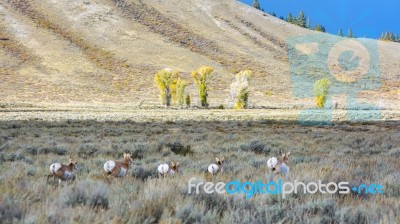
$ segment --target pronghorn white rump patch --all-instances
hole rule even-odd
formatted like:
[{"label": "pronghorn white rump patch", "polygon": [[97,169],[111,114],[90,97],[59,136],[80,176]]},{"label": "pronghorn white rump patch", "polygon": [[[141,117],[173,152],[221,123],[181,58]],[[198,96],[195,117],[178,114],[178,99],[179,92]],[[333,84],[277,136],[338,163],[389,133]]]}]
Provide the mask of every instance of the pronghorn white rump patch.
[{"label": "pronghorn white rump patch", "polygon": [[157,169],[160,175],[161,174],[165,174],[167,173],[169,169],[169,165],[167,164],[160,164]]},{"label": "pronghorn white rump patch", "polygon": [[116,164],[115,162],[110,160],[111,161],[107,161],[104,165],[104,170],[107,172],[113,172],[111,171],[115,168]]},{"label": "pronghorn white rump patch", "polygon": [[273,158],[268,159],[267,164],[267,166],[271,169],[275,167],[278,163],[278,159],[275,157],[271,157]]},{"label": "pronghorn white rump patch", "polygon": [[208,166],[208,172],[212,173],[213,174],[214,174],[219,171],[219,166],[215,164],[212,164]]},{"label": "pronghorn white rump patch", "polygon": [[53,174],[57,173],[58,171],[62,166],[60,163],[54,163],[50,165],[50,172]]}]

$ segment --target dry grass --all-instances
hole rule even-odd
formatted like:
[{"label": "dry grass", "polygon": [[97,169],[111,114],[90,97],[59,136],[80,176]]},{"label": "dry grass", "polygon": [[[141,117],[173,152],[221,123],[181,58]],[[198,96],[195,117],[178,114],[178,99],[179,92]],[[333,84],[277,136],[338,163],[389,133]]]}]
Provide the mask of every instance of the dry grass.
[{"label": "dry grass", "polygon": [[[111,121],[97,122],[92,120],[82,121],[73,120],[56,122],[32,121],[1,121],[0,126],[0,156],[1,164],[0,179],[0,213],[3,223],[105,223],[216,223],[273,223],[281,221],[289,223],[395,223],[400,221],[399,213],[400,181],[399,171],[400,145],[398,125],[397,121],[359,124],[338,123],[331,127],[302,127],[291,122],[263,121],[184,121],[154,122]],[[272,177],[267,173],[266,158],[279,155],[280,149],[293,152],[290,161],[291,174],[285,180],[316,181],[339,181],[346,180],[354,183],[362,177],[369,183],[382,183],[386,194],[368,197],[329,195],[290,195],[285,201],[270,195],[258,195],[247,201],[241,196],[208,194],[188,195],[187,182],[192,177],[213,182],[211,177],[206,174],[207,165],[214,161],[214,157],[222,155],[227,158],[224,174],[216,176],[214,181],[227,181],[238,179],[242,181],[268,180]],[[49,165],[55,161],[66,162],[69,157],[77,158],[79,167],[76,182],[58,188],[45,181]],[[109,183],[102,177],[102,165],[109,159],[120,159],[125,151],[131,152],[135,158],[126,179],[116,179]],[[179,161],[181,174],[173,178],[159,179],[156,172],[157,165],[171,160]]]},{"label": "dry grass", "polygon": [[31,62],[31,63],[36,62],[33,60],[37,59],[33,53],[28,49],[17,41],[15,40],[14,36],[10,35],[9,33],[5,32],[6,28],[5,29],[4,25],[0,24],[0,37],[4,38],[4,40],[0,40],[0,49],[3,49],[6,55],[5,56],[7,57],[14,58],[17,63],[11,64],[6,64],[1,66],[0,69],[0,75],[6,74],[11,75],[19,68],[26,63]]},{"label": "dry grass", "polygon": [[[0,58],[6,58],[2,64],[2,73],[17,74],[2,79],[1,103],[29,103],[37,105],[48,104],[63,106],[70,104],[79,104],[83,107],[117,103],[134,104],[142,100],[144,105],[158,104],[157,91],[152,82],[152,75],[162,68],[169,67],[180,70],[182,75],[188,77],[191,71],[203,65],[213,66],[215,70],[215,80],[210,89],[210,105],[230,107],[228,87],[233,79],[232,73],[245,69],[253,70],[255,74],[250,101],[252,105],[258,106],[291,108],[300,104],[306,107],[314,104],[312,99],[299,100],[292,96],[288,59],[286,49],[286,41],[288,37],[314,33],[309,30],[300,28],[267,15],[252,8],[231,0],[217,1],[208,0],[202,1],[191,0],[183,2],[176,0],[167,1],[149,0],[121,0],[77,1],[59,0],[56,5],[52,0],[7,0],[0,4],[0,16],[1,36],[10,37],[13,42],[11,47],[1,46]],[[361,100],[378,103],[386,109],[398,109],[399,72],[399,44],[379,42],[380,62],[384,86],[380,89],[360,94]],[[193,104],[197,102],[194,84],[189,82],[187,90],[191,97]],[[28,66],[19,66],[24,59],[28,49],[34,59]],[[16,57],[9,57],[8,52],[17,52]],[[270,97],[265,94],[266,90],[274,92]]]},{"label": "dry grass", "polygon": [[7,3],[12,7],[27,16],[39,26],[44,29],[50,30],[60,37],[67,40],[72,44],[76,46],[87,55],[85,56],[97,66],[102,69],[112,72],[115,77],[111,81],[111,82],[115,89],[120,91],[124,88],[129,90],[132,82],[130,74],[137,73],[137,70],[130,68],[130,65],[118,58],[113,53],[87,42],[81,34],[70,29],[65,28],[52,21],[34,7],[34,3],[29,0],[7,0]]}]

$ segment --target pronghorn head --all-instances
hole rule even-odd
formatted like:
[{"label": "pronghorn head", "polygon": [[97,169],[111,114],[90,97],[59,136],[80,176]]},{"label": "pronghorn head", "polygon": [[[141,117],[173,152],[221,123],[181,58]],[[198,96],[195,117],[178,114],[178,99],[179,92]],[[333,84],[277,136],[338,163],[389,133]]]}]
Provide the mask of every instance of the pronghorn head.
[{"label": "pronghorn head", "polygon": [[133,163],[133,160],[130,153],[124,153],[124,158],[125,162],[129,163],[129,164]]},{"label": "pronghorn head", "polygon": [[77,164],[76,160],[69,159],[69,167],[73,170],[78,170]]},{"label": "pronghorn head", "polygon": [[283,153],[282,156],[282,161],[283,163],[287,163],[289,158],[290,152],[286,152],[288,153]]},{"label": "pronghorn head", "polygon": [[223,156],[220,160],[217,156],[216,159],[217,165],[221,167],[223,164],[225,159]]},{"label": "pronghorn head", "polygon": [[175,163],[172,161],[171,160],[170,167],[172,168],[169,168],[178,173],[179,163],[180,162]]}]

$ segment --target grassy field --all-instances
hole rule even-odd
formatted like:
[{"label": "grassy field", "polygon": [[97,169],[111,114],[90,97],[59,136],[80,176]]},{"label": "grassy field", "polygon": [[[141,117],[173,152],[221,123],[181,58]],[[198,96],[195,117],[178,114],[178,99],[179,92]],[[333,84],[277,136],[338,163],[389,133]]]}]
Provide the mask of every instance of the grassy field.
[{"label": "grassy field", "polygon": [[[294,37],[321,34],[286,22],[234,0],[188,0],[184,2],[177,0],[164,1],[154,0],[89,0],[81,1],[59,0],[56,5],[53,0],[5,0],[0,2],[0,38],[7,38],[9,41],[0,41],[0,108],[9,104],[30,104],[41,107],[50,105],[60,107],[85,107],[93,105],[120,108],[135,105],[142,100],[145,107],[160,105],[157,90],[154,84],[154,74],[166,67],[179,70],[181,78],[189,82],[185,92],[191,96],[194,105],[197,94],[196,87],[190,73],[203,65],[213,66],[214,74],[210,84],[209,102],[211,107],[231,107],[229,87],[238,71],[249,69],[254,70],[254,75],[250,85],[251,94],[250,105],[256,108],[263,107],[286,108],[313,106],[314,101],[310,98],[299,98],[292,94],[291,64],[288,49],[288,40]],[[379,51],[380,87],[367,91],[360,91],[357,98],[364,102],[372,102],[382,109],[398,110],[400,97],[400,73],[400,44],[378,41]],[[346,108],[346,97],[337,95],[340,108]],[[319,69],[311,69],[306,73],[315,78],[321,75]],[[328,39],[334,36],[326,34]]]},{"label": "grassy field", "polygon": [[[400,124],[400,44],[378,41],[379,70],[370,81],[375,88],[370,90],[361,82],[355,86],[360,89],[332,93],[332,106],[326,106],[325,111],[333,110],[333,126],[303,127],[296,123],[299,111],[316,107],[313,95],[295,94],[291,57],[288,41],[293,37],[320,34],[288,23],[234,0],[168,0],[87,0],[81,1],[59,0],[6,0],[0,2],[0,92],[0,223],[400,223]],[[188,180],[215,182],[273,180],[312,182],[348,181],[352,186],[377,183],[384,186],[384,195],[292,194],[283,199],[276,195],[258,195],[246,200],[244,195],[214,194],[189,194]],[[154,73],[167,67],[179,70],[181,78],[188,82],[186,92],[192,100],[190,109],[165,108],[161,106],[154,82]],[[250,85],[249,110],[234,111],[229,88],[234,79],[234,74],[247,68],[255,71]],[[205,64],[215,69],[209,87],[210,109],[197,109],[199,93],[190,72]],[[46,182],[50,164],[56,162],[67,163],[69,158],[77,160],[76,181],[59,186],[51,180]],[[109,160],[121,160],[124,152],[132,153],[134,161],[124,179],[107,180],[103,176],[103,164]],[[269,157],[279,156],[281,151],[292,151],[289,161],[290,175],[283,177],[269,173],[266,163]],[[158,179],[157,165],[171,161],[180,162],[180,175]],[[358,113],[357,118],[380,111],[380,121],[353,123],[344,122],[350,110]],[[226,158],[224,173],[213,177],[207,174],[207,166],[215,161],[215,157]],[[311,77],[323,77],[318,66],[304,73]],[[308,63],[295,64],[300,69],[308,69]],[[314,50],[301,45],[300,51]],[[367,103],[374,106],[362,107],[357,103]],[[300,85],[302,91],[311,90]]]},{"label": "grassy field", "polygon": [[[3,223],[201,223],[399,223],[400,197],[400,138],[399,122],[393,121],[358,124],[340,122],[328,127],[306,127],[297,125],[294,121],[251,120],[211,121],[192,120],[184,121],[148,121],[144,122],[122,121],[70,120],[54,122],[27,120],[23,121],[0,121],[0,218]],[[367,184],[379,183],[384,186],[384,195],[292,194],[283,199],[275,195],[258,195],[246,200],[243,195],[197,194],[188,194],[188,180],[193,177],[199,180],[216,182],[269,180],[300,181],[307,183],[311,181],[335,182],[346,181],[353,185],[363,182]],[[77,159],[79,168],[75,183],[65,183],[60,188],[50,180],[47,184],[46,177],[49,172],[49,165],[54,162],[66,163],[69,158]],[[121,160],[124,152],[133,153],[134,161],[126,177],[108,182],[103,177],[103,164],[110,159]],[[266,162],[269,157],[279,155],[280,150],[291,151],[289,162],[291,173],[286,177],[274,176],[268,172]],[[181,164],[179,176],[158,179],[156,169],[158,165],[172,160]],[[226,158],[224,173],[213,177],[206,173],[207,166],[214,161],[216,156]]]}]

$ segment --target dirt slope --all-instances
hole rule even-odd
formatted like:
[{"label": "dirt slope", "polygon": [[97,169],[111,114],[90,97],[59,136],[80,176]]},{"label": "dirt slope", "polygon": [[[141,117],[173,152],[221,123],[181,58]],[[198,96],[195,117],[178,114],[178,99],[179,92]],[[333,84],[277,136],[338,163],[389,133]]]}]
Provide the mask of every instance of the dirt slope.
[{"label": "dirt slope", "polygon": [[[195,87],[190,76],[191,71],[202,65],[209,65],[215,68],[214,83],[211,87],[210,100],[212,106],[230,105],[228,85],[233,81],[234,73],[243,69],[251,69],[256,72],[252,83],[251,103],[255,106],[284,107],[300,107],[313,105],[312,99],[297,99],[292,94],[286,41],[289,37],[316,33],[284,22],[238,2],[230,0],[190,0],[186,1],[170,0],[26,0],[5,0],[0,3],[0,37],[10,40],[0,40],[0,102],[3,106],[28,104],[36,106],[71,107],[122,107],[139,105],[149,106],[158,104],[157,92],[153,80],[153,74],[162,68],[171,67],[181,71],[181,76],[190,81],[188,91],[195,103],[197,97]],[[359,97],[379,104],[382,108],[397,109],[400,96],[400,44],[379,42],[380,69],[382,73],[383,83],[381,88],[361,94]]]}]

